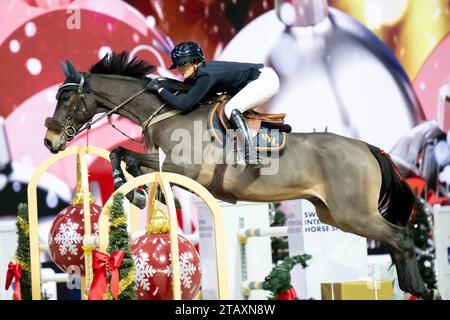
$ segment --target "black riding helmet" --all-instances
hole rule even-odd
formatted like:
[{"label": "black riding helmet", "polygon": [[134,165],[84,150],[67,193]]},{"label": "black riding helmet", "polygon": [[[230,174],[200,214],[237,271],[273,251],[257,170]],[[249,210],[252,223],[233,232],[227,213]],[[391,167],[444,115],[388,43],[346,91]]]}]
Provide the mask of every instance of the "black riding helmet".
[{"label": "black riding helmet", "polygon": [[202,50],[198,44],[189,40],[188,42],[183,42],[179,44],[172,50],[171,57],[173,63],[170,67],[170,69],[174,69],[187,63],[196,63],[204,61],[204,55]]}]

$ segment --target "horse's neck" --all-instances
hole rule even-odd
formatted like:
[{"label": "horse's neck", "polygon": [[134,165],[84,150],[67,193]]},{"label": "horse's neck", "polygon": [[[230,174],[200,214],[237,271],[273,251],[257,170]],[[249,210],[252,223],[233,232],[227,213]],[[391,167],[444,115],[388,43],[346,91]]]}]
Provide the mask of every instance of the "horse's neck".
[{"label": "horse's neck", "polygon": [[[138,79],[119,76],[105,75],[92,75],[89,84],[95,96],[98,103],[97,113],[102,113],[113,109],[143,89]],[[115,112],[139,125],[149,118],[156,108],[161,104],[159,99],[154,95],[147,92],[144,92],[121,107]]]},{"label": "horse's neck", "polygon": [[[100,103],[97,110],[98,113],[105,112],[105,109],[111,110],[112,109],[143,89],[138,79],[117,76],[105,75],[92,75],[89,84],[97,99]],[[169,138],[175,129],[183,128],[193,133],[195,123],[202,122],[202,130],[206,130],[206,121],[209,108],[207,106],[203,106],[183,116],[176,116],[158,123],[151,127],[147,128],[145,135],[146,144],[148,149],[152,150],[156,147],[160,147],[165,151],[169,151],[173,145]],[[138,125],[141,125],[164,103],[160,98],[150,93],[146,92],[135,98],[119,109],[116,113],[131,120]],[[172,109],[169,107],[165,107],[158,113],[161,114]]]}]

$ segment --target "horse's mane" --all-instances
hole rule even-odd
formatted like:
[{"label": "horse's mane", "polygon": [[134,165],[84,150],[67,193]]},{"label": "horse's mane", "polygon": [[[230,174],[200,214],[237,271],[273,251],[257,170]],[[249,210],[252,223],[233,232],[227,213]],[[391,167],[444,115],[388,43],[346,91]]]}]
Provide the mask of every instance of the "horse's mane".
[{"label": "horse's mane", "polygon": [[126,51],[121,52],[114,52],[106,54],[102,59],[92,66],[89,70],[89,72],[99,74],[113,74],[131,77],[140,78],[154,71],[157,68],[141,58],[134,57],[130,60],[130,54]]}]

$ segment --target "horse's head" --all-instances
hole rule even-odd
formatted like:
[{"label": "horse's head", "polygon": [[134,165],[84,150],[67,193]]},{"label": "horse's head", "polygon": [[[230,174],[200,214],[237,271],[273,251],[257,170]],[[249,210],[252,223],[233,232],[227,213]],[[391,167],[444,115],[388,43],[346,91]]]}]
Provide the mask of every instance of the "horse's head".
[{"label": "horse's head", "polygon": [[57,103],[55,111],[52,117],[48,117],[45,121],[45,125],[47,128],[44,141],[45,146],[53,153],[65,150],[67,142],[71,141],[79,131],[82,126],[90,121],[95,114],[96,110],[96,102],[90,91],[87,81],[88,74],[78,72],[71,62],[67,59],[67,64],[61,62],[61,66],[66,77],[65,81],[59,88],[56,97]]}]

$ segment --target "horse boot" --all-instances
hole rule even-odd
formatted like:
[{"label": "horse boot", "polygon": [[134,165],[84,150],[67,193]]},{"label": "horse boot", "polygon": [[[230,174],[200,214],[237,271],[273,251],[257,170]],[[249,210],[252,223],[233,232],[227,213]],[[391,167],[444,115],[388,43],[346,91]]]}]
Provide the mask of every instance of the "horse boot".
[{"label": "horse boot", "polygon": [[259,156],[253,143],[253,140],[247,123],[245,119],[240,111],[234,108],[230,116],[230,122],[232,126],[238,133],[238,137],[240,141],[244,143],[244,161],[245,165],[249,166],[256,169],[264,167],[268,165]]}]

